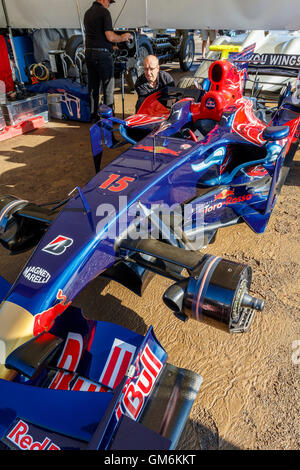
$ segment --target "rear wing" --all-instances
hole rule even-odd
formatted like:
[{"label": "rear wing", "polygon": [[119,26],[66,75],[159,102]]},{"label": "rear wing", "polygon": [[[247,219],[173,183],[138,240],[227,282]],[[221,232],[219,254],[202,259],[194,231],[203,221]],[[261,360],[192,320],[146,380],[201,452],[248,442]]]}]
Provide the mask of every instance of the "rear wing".
[{"label": "rear wing", "polygon": [[266,75],[284,76],[285,77],[297,78],[299,72],[300,66],[300,54],[288,54],[266,53],[267,54],[254,53],[249,61],[248,72],[253,74],[254,73]]},{"label": "rear wing", "polygon": [[[239,46],[227,44],[225,45],[211,45],[208,50],[220,53],[220,59],[227,59],[235,64],[239,68],[246,68],[249,74],[281,76],[286,77],[296,78],[299,72],[300,66],[300,54],[263,53],[259,53],[254,51],[256,44],[254,43],[243,49]],[[203,61],[214,62],[216,58],[212,59],[202,59]],[[198,77],[202,79],[206,77]]]}]

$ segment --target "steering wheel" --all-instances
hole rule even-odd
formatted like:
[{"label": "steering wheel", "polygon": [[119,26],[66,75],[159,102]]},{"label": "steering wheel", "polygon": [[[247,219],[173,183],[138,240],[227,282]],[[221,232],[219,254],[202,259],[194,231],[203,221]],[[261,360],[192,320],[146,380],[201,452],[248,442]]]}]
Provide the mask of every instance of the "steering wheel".
[{"label": "steering wheel", "polygon": [[195,141],[193,142],[198,142],[198,140],[196,136],[192,130],[190,129],[189,128],[189,133],[191,140]]},{"label": "steering wheel", "polygon": [[183,94],[182,92],[170,92],[169,94],[168,92],[168,97],[171,98],[180,98],[184,95]]},{"label": "steering wheel", "polygon": [[128,49],[132,49],[135,45],[135,41],[133,37],[130,39],[131,40],[125,42],[126,45]]}]

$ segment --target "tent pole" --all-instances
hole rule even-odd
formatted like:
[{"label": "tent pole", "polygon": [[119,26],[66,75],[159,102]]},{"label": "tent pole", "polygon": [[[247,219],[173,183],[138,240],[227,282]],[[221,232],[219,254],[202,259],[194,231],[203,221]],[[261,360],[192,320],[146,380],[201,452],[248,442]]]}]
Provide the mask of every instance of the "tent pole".
[{"label": "tent pole", "polygon": [[77,11],[79,20],[80,27],[83,39],[84,44],[85,46],[85,34],[83,25],[81,17],[81,11],[80,7],[79,0],[76,0]]},{"label": "tent pole", "polygon": [[148,27],[148,0],[145,0],[145,24],[146,22],[145,26]]},{"label": "tent pole", "polygon": [[14,65],[17,71],[19,78],[19,83],[23,89],[24,87],[25,89],[24,83],[22,80],[21,74],[18,61],[16,52],[13,38],[12,29],[10,25],[10,22],[6,5],[5,0],[2,0],[2,5],[4,13],[6,20],[8,32],[12,50],[14,61]]}]

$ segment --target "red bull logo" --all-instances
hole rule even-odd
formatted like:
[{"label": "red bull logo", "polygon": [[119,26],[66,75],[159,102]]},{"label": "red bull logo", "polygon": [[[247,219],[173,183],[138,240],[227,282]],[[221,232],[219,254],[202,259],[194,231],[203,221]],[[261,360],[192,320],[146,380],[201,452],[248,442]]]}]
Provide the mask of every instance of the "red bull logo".
[{"label": "red bull logo", "polygon": [[166,147],[161,146],[157,146],[153,147],[154,146],[147,146],[139,145],[134,148],[138,150],[143,150],[145,151],[158,153],[168,155],[179,156],[180,154],[181,153],[170,149]]},{"label": "red bull logo", "polygon": [[50,330],[54,323],[55,319],[65,311],[70,305],[71,301],[66,303],[66,297],[63,293],[61,289],[59,289],[56,299],[61,301],[60,302],[47,310],[43,312],[36,315],[34,322],[33,331],[34,337],[41,333]]},{"label": "red bull logo", "polygon": [[36,441],[30,432],[30,428],[28,424],[23,420],[19,420],[12,430],[9,433],[6,437],[12,444],[13,442],[14,447],[23,450],[61,450],[59,446],[53,443],[49,437],[45,435],[43,442]]},{"label": "red bull logo", "polygon": [[205,105],[207,109],[214,109],[216,106],[216,101],[212,98],[210,97],[206,100]]},{"label": "red bull logo", "polygon": [[233,196],[234,195],[234,191],[230,190],[223,190],[222,192],[217,195],[214,196],[214,200],[217,201],[215,200],[220,200],[225,199],[229,196]]}]

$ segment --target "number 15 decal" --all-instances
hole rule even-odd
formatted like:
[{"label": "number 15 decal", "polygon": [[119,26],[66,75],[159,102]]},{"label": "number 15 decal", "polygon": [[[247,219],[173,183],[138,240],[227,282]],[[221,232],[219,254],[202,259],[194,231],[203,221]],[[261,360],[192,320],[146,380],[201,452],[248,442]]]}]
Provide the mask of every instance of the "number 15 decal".
[{"label": "number 15 decal", "polygon": [[108,189],[109,191],[116,192],[120,192],[127,188],[129,183],[134,182],[135,178],[124,176],[125,177],[120,177],[120,175],[116,174],[111,174],[107,180],[102,183],[99,187],[99,188],[104,189]]}]

